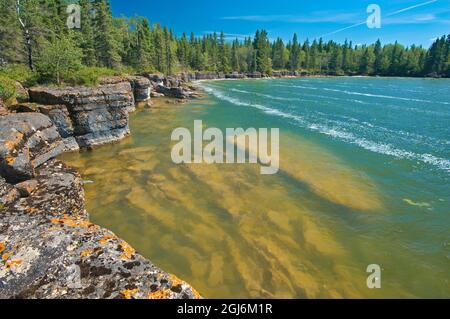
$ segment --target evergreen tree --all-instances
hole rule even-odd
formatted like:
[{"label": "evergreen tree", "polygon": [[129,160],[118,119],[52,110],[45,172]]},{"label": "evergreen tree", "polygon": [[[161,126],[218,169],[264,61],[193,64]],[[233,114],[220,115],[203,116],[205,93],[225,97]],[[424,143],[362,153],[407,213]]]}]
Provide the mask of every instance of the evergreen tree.
[{"label": "evergreen tree", "polygon": [[115,35],[112,16],[110,9],[109,1],[101,0],[94,0],[93,4],[94,16],[93,21],[96,58],[100,66],[112,68],[117,67],[120,62],[120,56],[118,52],[118,42]]}]

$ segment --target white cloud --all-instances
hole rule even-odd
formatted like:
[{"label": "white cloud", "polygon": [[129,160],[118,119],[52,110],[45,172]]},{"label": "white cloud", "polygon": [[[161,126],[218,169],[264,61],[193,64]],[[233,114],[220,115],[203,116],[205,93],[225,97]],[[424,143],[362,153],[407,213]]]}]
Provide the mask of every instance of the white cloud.
[{"label": "white cloud", "polygon": [[347,13],[332,11],[317,11],[311,13],[307,15],[255,15],[233,16],[222,17],[221,20],[238,20],[242,21],[265,22],[276,22],[299,23],[328,23],[326,22],[335,23],[348,23],[356,19],[361,18],[361,12],[357,13]]}]

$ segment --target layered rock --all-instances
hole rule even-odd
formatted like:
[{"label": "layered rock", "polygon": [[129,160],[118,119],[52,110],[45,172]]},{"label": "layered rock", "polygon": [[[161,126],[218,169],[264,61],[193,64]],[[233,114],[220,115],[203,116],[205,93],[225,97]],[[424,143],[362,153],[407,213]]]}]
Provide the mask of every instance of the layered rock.
[{"label": "layered rock", "polygon": [[64,148],[62,140],[56,128],[48,117],[42,114],[36,113],[19,113],[0,116],[0,175],[4,177],[8,182],[15,183],[30,179],[34,177],[36,168],[48,160],[62,153]]},{"label": "layered rock", "polygon": [[[30,98],[32,102],[38,103],[46,106],[45,108],[57,120],[55,123],[63,134],[68,133],[68,138],[74,137],[79,147],[91,147],[116,141],[121,139],[130,134],[128,123],[128,112],[134,108],[134,97],[132,92],[131,85],[127,82],[121,82],[113,84],[107,84],[92,88],[81,87],[77,88],[33,88],[29,90]],[[73,132],[70,136],[71,128],[73,128]]]},{"label": "layered rock", "polygon": [[[135,102],[143,102],[148,101],[151,97],[152,88],[152,84],[150,80],[146,77],[142,76],[112,76],[110,77],[106,77],[102,78],[100,82],[102,85],[107,84],[116,84],[124,82],[130,83],[132,89]],[[130,108],[129,111],[130,112],[134,111],[134,108]]]},{"label": "layered rock", "polygon": [[135,98],[135,102],[144,102],[149,100],[151,96],[151,84],[150,80],[144,77],[140,76],[129,76],[125,78],[130,82],[130,83],[133,89],[134,97]]},{"label": "layered rock", "polygon": [[[3,203],[0,212],[0,298],[90,298],[199,298],[198,294],[192,287],[175,277],[163,271],[141,256],[128,244],[109,231],[91,223],[84,207],[84,195],[82,181],[78,173],[56,160],[50,160],[37,169],[34,184],[27,197],[18,199],[16,194],[15,198]],[[14,190],[13,186],[0,179],[0,198]]]}]

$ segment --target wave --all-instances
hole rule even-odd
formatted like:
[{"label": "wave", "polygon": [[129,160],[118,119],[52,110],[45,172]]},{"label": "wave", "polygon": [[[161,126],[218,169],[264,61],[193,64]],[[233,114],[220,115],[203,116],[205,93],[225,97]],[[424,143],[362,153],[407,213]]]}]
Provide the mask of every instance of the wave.
[{"label": "wave", "polygon": [[366,150],[385,155],[392,156],[396,158],[414,160],[429,164],[445,171],[450,172],[450,160],[437,157],[431,154],[420,154],[396,148],[393,145],[375,142],[362,137],[358,137],[351,133],[344,130],[340,127],[332,127],[325,125],[306,121],[304,117],[274,109],[260,104],[256,104],[248,103],[224,94],[220,91],[207,86],[203,86],[206,92],[210,93],[219,99],[226,101],[238,106],[245,106],[255,108],[261,110],[267,114],[289,119],[294,121],[302,127],[337,139],[349,143],[356,145]]},{"label": "wave", "polygon": [[441,104],[450,105],[450,102],[435,101],[425,100],[421,99],[407,98],[392,96],[375,94],[365,93],[358,92],[345,90],[341,90],[326,88],[321,88],[324,89],[322,90],[342,93],[350,95],[355,95],[371,97],[400,100],[417,102],[430,103],[434,104],[436,103]]},{"label": "wave", "polygon": [[[397,100],[409,101],[427,103],[436,104],[450,105],[450,102],[438,101],[425,100],[423,99],[407,98],[394,96],[377,94],[365,93],[353,91],[333,89],[331,88],[323,88],[313,87],[298,85],[274,85],[279,87],[294,88],[299,88],[313,90],[317,90],[321,89],[327,91],[342,93],[349,95],[356,95],[361,96],[381,98]],[[406,90],[402,89],[402,90],[412,92],[418,92],[413,90]],[[344,87],[341,85],[335,85],[337,86]],[[330,96],[326,98],[331,98]],[[365,87],[360,87],[363,88]]]}]

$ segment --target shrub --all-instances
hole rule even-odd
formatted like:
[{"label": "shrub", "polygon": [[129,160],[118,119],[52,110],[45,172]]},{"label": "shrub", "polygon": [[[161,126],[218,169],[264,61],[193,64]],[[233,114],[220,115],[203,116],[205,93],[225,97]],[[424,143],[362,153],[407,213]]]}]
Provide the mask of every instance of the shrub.
[{"label": "shrub", "polygon": [[10,64],[0,68],[0,76],[14,80],[19,82],[23,85],[27,87],[33,86],[37,84],[38,76],[37,72],[32,72],[26,65],[20,64]]},{"label": "shrub", "polygon": [[16,97],[16,87],[14,81],[9,78],[2,75],[0,75],[0,98],[4,101],[6,105],[10,104]]},{"label": "shrub", "polygon": [[37,60],[36,67],[42,82],[51,83],[55,83],[59,85],[66,81],[75,72],[81,69],[82,65],[81,63],[82,55],[81,49],[77,47],[72,39],[69,36],[58,39],[53,39],[42,51]]},{"label": "shrub", "polygon": [[98,67],[82,67],[77,71],[72,74],[66,79],[65,83],[69,85],[78,86],[76,85],[93,86],[98,85],[100,78],[107,76],[112,76],[117,75],[116,71],[111,69]]}]

